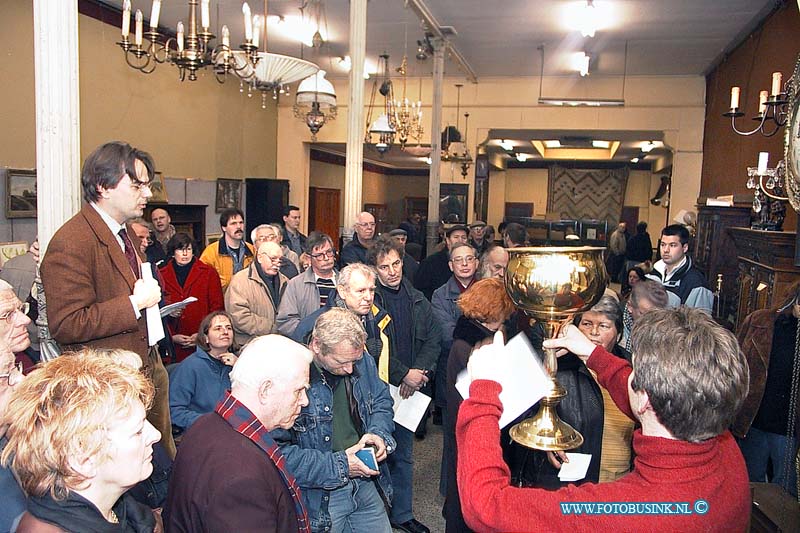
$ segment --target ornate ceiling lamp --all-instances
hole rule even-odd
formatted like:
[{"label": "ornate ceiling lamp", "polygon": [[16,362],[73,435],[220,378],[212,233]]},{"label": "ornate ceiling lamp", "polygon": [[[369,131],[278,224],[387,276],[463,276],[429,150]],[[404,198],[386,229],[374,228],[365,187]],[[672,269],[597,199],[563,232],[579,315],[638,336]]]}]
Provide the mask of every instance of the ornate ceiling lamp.
[{"label": "ornate ceiling lamp", "polygon": [[[385,53],[380,56],[382,62],[383,76],[376,76],[371,92],[369,108],[367,119],[367,133],[364,141],[369,144],[372,143],[372,135],[376,135],[378,139],[374,146],[381,156],[390,150],[396,133],[396,128],[393,122],[394,113],[393,106],[394,99],[392,83],[389,77],[389,70],[388,63],[389,55]],[[374,122],[372,122],[372,113],[375,103],[376,93],[380,93],[384,98],[384,104],[382,112]],[[379,78],[383,80],[379,88],[378,86]]]},{"label": "ornate ceiling lamp", "polygon": [[[448,125],[442,134],[443,139],[441,161],[448,162],[461,165],[461,175],[466,178],[467,173],[473,162],[467,143],[465,135],[462,135],[458,128],[459,124],[460,104],[460,94],[463,84],[456,84],[457,91],[457,123],[455,128]],[[468,125],[468,121],[469,113],[465,113],[465,131]]]},{"label": "ornate ceiling lamp", "polygon": [[[266,18],[268,13],[268,1],[264,0],[264,14],[252,16],[248,2],[242,4],[245,33],[245,42],[240,45],[239,50],[233,50],[230,45],[230,33],[226,25],[221,26],[221,43],[214,45],[216,36],[210,32],[210,0],[188,0],[189,8],[188,25],[178,22],[175,37],[169,37],[157,30],[162,0],[153,0],[152,5],[149,31],[143,32],[143,16],[140,9],[135,12],[134,40],[130,41],[131,0],[125,0],[123,4],[121,41],[117,44],[124,50],[126,62],[133,68],[147,74],[153,72],[158,64],[167,62],[178,68],[180,80],[196,81],[199,70],[212,66],[217,80],[223,84],[229,74],[235,75],[240,81],[242,92],[246,83],[249,95],[255,90],[262,91],[262,107],[266,107],[267,94],[271,93],[275,99],[279,91],[284,93],[286,85],[314,74],[319,69],[315,64],[301,59],[267,52]],[[264,30],[263,47],[259,52],[262,28]],[[200,20],[198,25],[198,6],[200,6]]]}]

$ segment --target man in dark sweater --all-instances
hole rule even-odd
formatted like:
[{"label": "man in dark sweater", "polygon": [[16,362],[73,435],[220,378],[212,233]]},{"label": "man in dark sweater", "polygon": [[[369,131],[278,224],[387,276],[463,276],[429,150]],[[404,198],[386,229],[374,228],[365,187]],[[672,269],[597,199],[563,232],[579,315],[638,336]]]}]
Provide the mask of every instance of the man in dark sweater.
[{"label": "man in dark sweater", "polygon": [[[375,301],[382,307],[387,310],[394,322],[396,358],[406,371],[399,388],[400,397],[407,398],[424,387],[435,369],[440,347],[440,333],[437,321],[432,320],[431,304],[403,276],[402,246],[390,238],[383,237],[378,239],[368,253],[368,263],[376,268],[379,283],[376,288]],[[414,518],[412,509],[413,431],[397,424],[393,436],[397,443],[397,451],[389,457],[388,463],[394,490],[394,500],[390,515],[392,527],[413,533],[426,533],[430,530]]]},{"label": "man in dark sweater", "polygon": [[340,268],[343,268],[349,264],[354,263],[366,263],[366,257],[367,251],[373,243],[376,232],[376,222],[374,216],[368,212],[361,212],[357,217],[353,227],[355,232],[352,240],[343,246],[340,257]]},{"label": "man in dark sweater", "polygon": [[449,251],[455,243],[467,243],[468,235],[468,227],[461,225],[453,225],[445,231],[445,239],[446,247],[440,251],[430,255],[421,262],[416,274],[414,281],[414,286],[424,294],[426,298],[430,301],[434,291],[446,283],[452,275],[449,265]]}]

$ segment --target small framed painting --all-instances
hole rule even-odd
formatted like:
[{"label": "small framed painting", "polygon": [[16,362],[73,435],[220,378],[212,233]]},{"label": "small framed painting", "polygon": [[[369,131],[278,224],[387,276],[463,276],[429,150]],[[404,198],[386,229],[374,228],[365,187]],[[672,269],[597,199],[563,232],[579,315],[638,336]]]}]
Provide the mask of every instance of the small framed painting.
[{"label": "small framed painting", "polygon": [[37,183],[36,170],[6,169],[6,195],[5,210],[6,218],[36,218],[37,214]]},{"label": "small framed painting", "polygon": [[221,178],[216,180],[216,191],[215,212],[219,213],[226,209],[235,208],[241,209],[242,184],[242,180],[226,179]]}]

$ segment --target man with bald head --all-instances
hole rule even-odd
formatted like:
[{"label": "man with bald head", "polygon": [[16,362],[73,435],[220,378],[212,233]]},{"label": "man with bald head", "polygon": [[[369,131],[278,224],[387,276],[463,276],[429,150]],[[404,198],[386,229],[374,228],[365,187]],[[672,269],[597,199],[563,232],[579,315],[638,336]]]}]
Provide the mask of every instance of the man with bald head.
[{"label": "man with bald head", "polygon": [[152,211],[150,216],[156,239],[166,255],[167,249],[167,244],[170,238],[175,235],[176,231],[174,226],[171,223],[171,218],[168,212],[162,208],[157,208]]},{"label": "man with bald head", "polygon": [[166,530],[178,532],[211,531],[286,531],[309,532],[309,520],[298,485],[281,452],[268,432],[278,429],[288,430],[292,428],[302,408],[308,405],[309,367],[312,361],[311,351],[280,335],[269,335],[256,338],[245,347],[230,373],[231,391],[225,393],[214,411],[199,418],[184,435],[172,472],[164,515]]},{"label": "man with bald head", "polygon": [[234,274],[225,296],[225,307],[232,319],[236,341],[243,346],[253,337],[277,332],[275,320],[276,312],[288,280],[279,270],[282,252],[279,244],[267,241],[260,244],[256,253],[256,259],[248,268]]},{"label": "man with bald head", "polygon": [[353,227],[355,232],[354,238],[342,248],[340,259],[340,269],[351,263],[367,263],[367,251],[373,244],[376,232],[376,222],[374,216],[367,212],[361,212],[357,217]]}]

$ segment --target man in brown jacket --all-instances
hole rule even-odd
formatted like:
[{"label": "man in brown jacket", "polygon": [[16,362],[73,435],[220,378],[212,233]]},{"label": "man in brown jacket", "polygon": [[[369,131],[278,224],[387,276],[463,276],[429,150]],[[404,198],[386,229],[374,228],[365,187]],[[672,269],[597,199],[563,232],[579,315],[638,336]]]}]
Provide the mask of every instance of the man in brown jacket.
[{"label": "man in brown jacket", "polygon": [[175,453],[168,408],[168,377],[157,350],[149,345],[144,310],[160,301],[162,292],[155,279],[142,279],[139,239],[125,221],[141,216],[148,200],[152,195],[149,186],[154,166],[150,155],[122,142],[110,142],[99,147],[85,160],[81,177],[84,204],[79,212],[64,224],[53,236],[41,265],[41,274],[48,300],[48,321],[51,334],[64,350],[77,350],[83,346],[131,350],[142,358],[142,371],[153,380],[157,393],[147,418],[162,434],[162,445],[173,458]]}]

